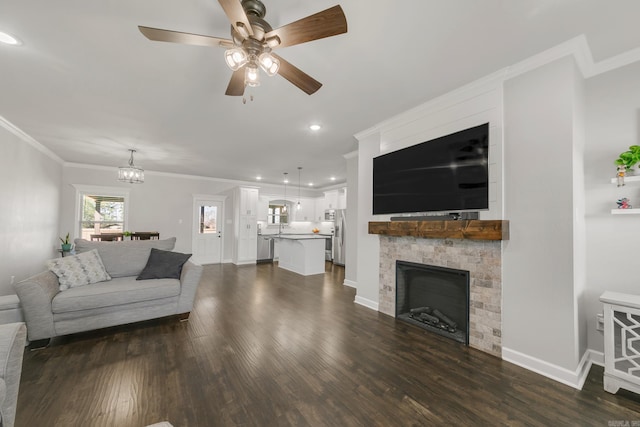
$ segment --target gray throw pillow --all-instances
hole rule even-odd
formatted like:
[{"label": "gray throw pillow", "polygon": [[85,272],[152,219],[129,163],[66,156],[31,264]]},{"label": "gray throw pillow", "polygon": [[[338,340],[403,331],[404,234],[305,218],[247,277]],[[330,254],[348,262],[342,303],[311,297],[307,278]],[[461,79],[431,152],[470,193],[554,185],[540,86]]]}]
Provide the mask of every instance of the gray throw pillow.
[{"label": "gray throw pillow", "polygon": [[110,280],[111,278],[106,271],[99,254],[97,250],[93,249],[91,251],[72,256],[68,256],[47,261],[46,264],[49,270],[53,272],[58,278],[60,291],[79,286]]},{"label": "gray throw pillow", "polygon": [[191,254],[185,254],[176,252],[160,250],[155,248],[152,248],[146,265],[136,280],[158,279],[169,278],[180,279],[181,271],[184,264],[191,256]]}]

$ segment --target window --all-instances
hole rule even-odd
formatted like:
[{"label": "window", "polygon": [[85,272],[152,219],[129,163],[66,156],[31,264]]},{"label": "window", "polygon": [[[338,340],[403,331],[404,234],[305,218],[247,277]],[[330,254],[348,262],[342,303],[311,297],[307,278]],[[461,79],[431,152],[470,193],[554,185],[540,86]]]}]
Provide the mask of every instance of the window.
[{"label": "window", "polygon": [[78,237],[89,240],[95,235],[114,234],[121,234],[126,230],[127,220],[128,199],[129,195],[128,190],[123,190],[118,188],[100,187],[94,187],[74,185],[77,191],[77,215],[76,219],[78,226]]},{"label": "window", "polygon": [[217,233],[218,231],[216,222],[217,214],[217,206],[200,206],[199,219],[199,233],[202,234]]},{"label": "window", "polygon": [[288,224],[288,215],[289,209],[284,205],[276,204],[278,205],[270,204],[268,209],[267,224]]}]

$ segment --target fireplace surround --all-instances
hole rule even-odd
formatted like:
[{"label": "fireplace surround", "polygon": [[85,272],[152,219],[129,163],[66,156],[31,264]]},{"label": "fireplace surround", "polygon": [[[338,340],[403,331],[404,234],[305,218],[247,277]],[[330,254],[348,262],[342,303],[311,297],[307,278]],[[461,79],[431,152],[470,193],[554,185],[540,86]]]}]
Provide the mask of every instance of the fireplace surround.
[{"label": "fireplace surround", "polygon": [[379,282],[379,312],[395,317],[396,293],[396,261],[401,260],[469,271],[470,290],[469,295],[469,346],[486,352],[498,357],[502,356],[501,338],[502,328],[501,316],[502,286],[501,276],[502,270],[502,242],[497,240],[448,239],[434,238],[425,238],[409,236],[390,236],[380,235]]}]

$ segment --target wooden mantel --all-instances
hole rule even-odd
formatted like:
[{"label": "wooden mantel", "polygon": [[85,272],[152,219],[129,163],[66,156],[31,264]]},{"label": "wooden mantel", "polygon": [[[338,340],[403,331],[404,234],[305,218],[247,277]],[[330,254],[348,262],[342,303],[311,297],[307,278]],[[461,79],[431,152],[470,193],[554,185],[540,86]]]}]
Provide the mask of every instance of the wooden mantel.
[{"label": "wooden mantel", "polygon": [[500,240],[509,240],[509,221],[505,220],[450,220],[428,221],[406,221],[401,221],[369,222],[368,227],[368,233],[390,236],[410,236],[424,238],[445,239]]}]

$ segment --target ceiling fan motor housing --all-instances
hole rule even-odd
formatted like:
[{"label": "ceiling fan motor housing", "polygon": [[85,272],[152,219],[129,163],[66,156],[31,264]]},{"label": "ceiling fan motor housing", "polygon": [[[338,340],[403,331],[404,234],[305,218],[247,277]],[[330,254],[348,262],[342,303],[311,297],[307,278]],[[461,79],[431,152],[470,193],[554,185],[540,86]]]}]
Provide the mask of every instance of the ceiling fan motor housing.
[{"label": "ceiling fan motor housing", "polygon": [[243,8],[251,25],[253,35],[245,39],[241,34],[240,35],[232,25],[231,30],[231,35],[235,45],[246,47],[243,42],[251,38],[256,40],[262,42],[266,33],[272,31],[272,28],[268,22],[263,19],[266,14],[266,8],[260,0],[243,0],[242,3]]}]

